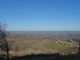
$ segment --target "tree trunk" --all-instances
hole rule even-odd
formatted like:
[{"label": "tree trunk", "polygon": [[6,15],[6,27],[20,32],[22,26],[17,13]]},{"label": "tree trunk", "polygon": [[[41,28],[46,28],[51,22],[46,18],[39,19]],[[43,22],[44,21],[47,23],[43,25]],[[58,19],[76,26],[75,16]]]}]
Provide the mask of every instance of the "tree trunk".
[{"label": "tree trunk", "polygon": [[7,49],[7,60],[9,60],[9,51]]},{"label": "tree trunk", "polygon": [[7,52],[6,50],[7,54],[7,60],[9,60],[9,51],[8,44],[6,44],[7,46]]}]

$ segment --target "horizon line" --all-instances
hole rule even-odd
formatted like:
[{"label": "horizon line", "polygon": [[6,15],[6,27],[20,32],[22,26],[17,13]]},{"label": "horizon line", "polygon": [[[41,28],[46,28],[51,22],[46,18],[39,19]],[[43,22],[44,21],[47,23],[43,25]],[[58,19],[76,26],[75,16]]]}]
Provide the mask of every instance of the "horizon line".
[{"label": "horizon line", "polygon": [[[42,30],[45,31],[47,30]],[[67,30],[62,30],[65,31]],[[35,32],[34,30],[33,32]],[[17,31],[17,30],[16,29],[16,31]],[[54,31],[55,31],[55,30],[54,29]]]}]

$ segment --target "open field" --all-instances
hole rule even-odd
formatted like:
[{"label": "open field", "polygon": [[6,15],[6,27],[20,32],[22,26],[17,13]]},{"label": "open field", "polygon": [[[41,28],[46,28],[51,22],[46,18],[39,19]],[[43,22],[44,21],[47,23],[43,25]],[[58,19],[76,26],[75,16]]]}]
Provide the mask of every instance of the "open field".
[{"label": "open field", "polygon": [[[27,56],[35,54],[36,55],[41,54],[45,55],[43,54],[48,55],[54,54],[53,55],[55,54],[64,55],[66,55],[74,54],[78,53],[79,41],[79,37],[80,35],[78,34],[68,34],[64,33],[66,34],[61,33],[57,33],[56,35],[56,33],[52,34],[51,33],[43,34],[11,34],[11,33],[7,35],[7,39],[9,43],[10,47],[10,52],[9,50],[10,58],[16,57],[14,56],[19,56],[17,57],[22,56]],[[50,59],[55,59],[53,57],[49,57],[51,58],[47,58]],[[46,59],[45,57],[43,60]],[[3,51],[2,53],[4,53]]]},{"label": "open field", "polygon": [[15,55],[20,56],[24,55],[37,54],[42,54],[40,53],[45,54],[51,54],[58,53],[62,55],[74,54],[78,52],[79,43],[78,42],[79,40],[78,39],[80,35],[78,34],[65,34],[59,33],[55,34],[57,33],[53,34],[47,34],[49,33],[45,34],[8,34],[7,40],[10,41],[10,46],[11,44],[10,48],[11,46],[10,51],[10,56],[17,56]]}]

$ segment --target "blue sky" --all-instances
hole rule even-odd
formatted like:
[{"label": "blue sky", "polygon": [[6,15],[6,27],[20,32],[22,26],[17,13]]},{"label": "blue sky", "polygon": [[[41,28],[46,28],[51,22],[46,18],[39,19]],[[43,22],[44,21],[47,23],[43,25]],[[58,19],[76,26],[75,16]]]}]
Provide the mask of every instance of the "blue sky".
[{"label": "blue sky", "polygon": [[10,31],[80,31],[80,0],[0,0],[0,21],[5,20],[6,20],[6,22],[8,25],[7,30]]}]

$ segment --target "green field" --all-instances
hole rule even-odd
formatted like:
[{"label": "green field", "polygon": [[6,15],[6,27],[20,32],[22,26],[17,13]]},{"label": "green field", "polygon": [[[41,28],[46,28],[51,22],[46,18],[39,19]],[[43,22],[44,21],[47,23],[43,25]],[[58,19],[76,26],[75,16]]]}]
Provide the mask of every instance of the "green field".
[{"label": "green field", "polygon": [[60,45],[53,42],[40,42],[39,45],[40,45],[47,49],[54,49],[59,50],[63,50],[71,48],[74,48],[72,46],[68,46],[62,45],[60,43]]}]

